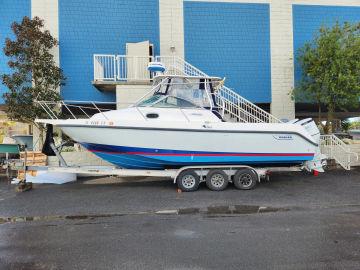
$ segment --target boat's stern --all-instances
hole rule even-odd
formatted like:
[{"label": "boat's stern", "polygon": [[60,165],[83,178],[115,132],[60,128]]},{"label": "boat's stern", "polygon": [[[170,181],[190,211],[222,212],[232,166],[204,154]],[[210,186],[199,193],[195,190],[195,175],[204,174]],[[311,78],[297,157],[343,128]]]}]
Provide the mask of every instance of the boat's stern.
[{"label": "boat's stern", "polygon": [[327,159],[326,155],[322,154],[320,150],[320,131],[317,126],[315,122],[311,118],[307,118],[299,121],[294,122],[294,124],[299,125],[301,125],[312,138],[313,140],[317,145],[315,153],[313,159],[304,163],[304,167],[307,171],[311,171],[324,172],[324,171],[323,167],[327,165],[326,159]]}]

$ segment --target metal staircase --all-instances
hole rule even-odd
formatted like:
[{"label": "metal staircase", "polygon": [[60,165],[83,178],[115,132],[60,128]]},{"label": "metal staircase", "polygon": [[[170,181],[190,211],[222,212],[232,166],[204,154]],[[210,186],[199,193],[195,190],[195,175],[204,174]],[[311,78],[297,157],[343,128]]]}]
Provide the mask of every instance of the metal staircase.
[{"label": "metal staircase", "polygon": [[334,134],[330,134],[332,135],[321,135],[320,146],[321,153],[327,155],[328,159],[332,159],[336,161],[336,163],[337,163],[346,170],[350,170],[352,165],[357,161],[358,161],[358,157],[357,153],[350,151],[350,147],[346,144]]},{"label": "metal staircase", "polygon": [[[218,106],[225,111],[226,116],[227,120],[236,122],[257,123],[281,123],[281,121],[269,113],[254,104],[241,96],[229,88],[223,85],[216,93],[216,95]],[[169,56],[156,56],[156,61],[162,62],[167,68],[166,73],[176,75],[198,76],[208,77],[208,75],[187,62],[179,57]]]}]

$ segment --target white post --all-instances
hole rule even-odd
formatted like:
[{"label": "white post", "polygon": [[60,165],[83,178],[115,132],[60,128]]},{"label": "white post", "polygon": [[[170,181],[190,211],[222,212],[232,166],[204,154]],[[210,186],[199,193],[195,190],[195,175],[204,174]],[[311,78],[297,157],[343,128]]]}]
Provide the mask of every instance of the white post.
[{"label": "white post", "polygon": [[291,98],[291,92],[294,87],[294,75],[293,52],[293,29],[292,6],[292,1],[288,0],[284,0],[280,1],[271,1],[270,8],[270,29],[271,37],[270,35],[271,51],[271,71],[272,79],[271,84],[272,92],[271,113],[279,119],[291,119],[295,118],[295,106],[294,102]]},{"label": "white post", "polygon": [[113,64],[113,74],[114,72],[113,77],[115,82],[117,77],[116,66],[117,66],[116,63],[116,56],[114,55],[112,56]]},{"label": "white post", "polygon": [[33,150],[36,151],[41,151],[43,146],[44,141],[44,137],[42,133],[41,135],[41,130],[34,125],[33,126]]},{"label": "white post", "polygon": [[[58,40],[59,40],[59,25],[58,20],[59,22],[58,4],[58,0],[31,0],[31,16],[33,17],[37,16],[44,20],[45,29],[49,30],[52,36]],[[51,52],[54,56],[55,63],[60,67],[59,47],[54,47]]]},{"label": "white post", "polygon": [[175,55],[184,58],[184,41],[183,4],[183,0],[159,0],[160,32],[160,50],[161,54],[166,56]]}]

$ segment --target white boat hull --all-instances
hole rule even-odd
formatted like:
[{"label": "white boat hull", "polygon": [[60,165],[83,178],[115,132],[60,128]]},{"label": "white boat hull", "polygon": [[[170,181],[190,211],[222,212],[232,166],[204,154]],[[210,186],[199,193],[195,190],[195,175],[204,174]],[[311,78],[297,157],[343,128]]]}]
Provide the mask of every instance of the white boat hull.
[{"label": "white boat hull", "polygon": [[295,132],[282,132],[239,130],[225,130],[202,127],[189,129],[169,128],[131,127],[88,126],[59,125],[65,133],[90,151],[102,158],[121,167],[133,168],[159,169],[189,165],[212,164],[298,164],[313,159],[317,146],[305,137]]}]

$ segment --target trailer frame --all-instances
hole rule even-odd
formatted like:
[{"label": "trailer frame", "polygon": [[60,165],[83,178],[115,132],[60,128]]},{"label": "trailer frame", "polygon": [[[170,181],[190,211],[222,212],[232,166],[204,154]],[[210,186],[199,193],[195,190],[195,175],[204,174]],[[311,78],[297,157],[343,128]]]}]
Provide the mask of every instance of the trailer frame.
[{"label": "trailer frame", "polygon": [[256,182],[261,182],[261,180],[265,180],[269,181],[269,177],[272,172],[290,172],[301,171],[304,169],[300,166],[278,167],[253,167],[246,165],[208,165],[186,166],[176,169],[165,169],[161,170],[149,169],[126,169],[109,166],[26,166],[26,170],[45,171],[63,173],[71,173],[95,176],[108,176],[131,177],[151,177],[168,178],[172,179],[174,184],[178,183],[178,187],[185,191],[191,191],[182,189],[177,181],[179,176],[186,171],[194,171],[199,177],[199,183],[206,182],[206,178],[211,171],[215,170],[219,171],[220,170],[224,172],[227,176],[227,182],[233,182],[234,175],[240,170],[249,170],[254,172],[256,176]]}]

